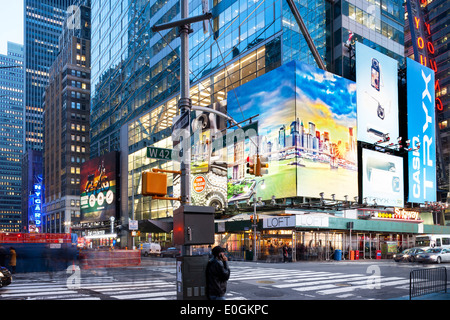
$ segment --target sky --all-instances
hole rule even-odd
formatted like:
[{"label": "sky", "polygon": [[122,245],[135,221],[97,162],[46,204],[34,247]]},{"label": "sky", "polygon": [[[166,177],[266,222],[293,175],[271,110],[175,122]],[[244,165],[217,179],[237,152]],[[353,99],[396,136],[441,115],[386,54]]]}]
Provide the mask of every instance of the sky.
[{"label": "sky", "polygon": [[0,0],[0,54],[6,54],[7,50],[7,41],[18,43],[23,45],[23,0]]}]

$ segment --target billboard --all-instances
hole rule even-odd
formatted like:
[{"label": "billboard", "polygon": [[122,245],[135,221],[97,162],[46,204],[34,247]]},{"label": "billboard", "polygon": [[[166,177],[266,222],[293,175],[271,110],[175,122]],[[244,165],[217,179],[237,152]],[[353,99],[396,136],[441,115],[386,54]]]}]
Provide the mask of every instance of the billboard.
[{"label": "billboard", "polygon": [[[229,92],[227,96],[227,113],[238,122],[258,114],[258,136],[253,136],[227,145],[228,159],[228,201],[244,200],[252,196],[254,191],[264,200],[299,196],[316,197],[323,191],[329,199],[333,193],[337,199],[344,199],[345,195],[352,197],[358,195],[357,184],[356,111],[356,83],[298,61],[292,61]],[[257,149],[260,156],[266,157],[269,164],[268,173],[259,178],[246,173],[248,159],[257,154]]]},{"label": "billboard", "polygon": [[435,132],[436,128],[435,115],[435,102],[434,71],[424,66],[417,62],[407,58],[407,122],[408,138],[413,149],[408,155],[408,202],[423,203],[426,201],[436,201],[436,141]]},{"label": "billboard", "polygon": [[119,194],[117,177],[119,160],[119,153],[114,151],[85,162],[81,167],[80,200],[80,206],[81,222],[92,222],[105,221],[116,216],[116,210],[118,205],[117,198]]},{"label": "billboard", "polygon": [[358,140],[373,144],[382,140],[388,136],[392,139],[396,139],[399,135],[398,112],[398,86],[397,61],[358,42],[356,44],[356,70],[358,121]]},{"label": "billboard", "polygon": [[403,172],[403,158],[379,152],[366,149],[362,149],[362,196],[367,202],[367,204],[372,205],[376,204],[378,205],[403,207],[404,199]]}]

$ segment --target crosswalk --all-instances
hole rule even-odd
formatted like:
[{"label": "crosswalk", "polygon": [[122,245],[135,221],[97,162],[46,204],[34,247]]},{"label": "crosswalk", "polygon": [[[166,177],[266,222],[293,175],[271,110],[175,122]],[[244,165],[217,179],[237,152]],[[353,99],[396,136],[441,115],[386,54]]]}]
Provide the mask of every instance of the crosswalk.
[{"label": "crosswalk", "polygon": [[409,278],[395,277],[385,277],[374,274],[352,274],[336,272],[285,269],[273,268],[265,268],[257,269],[250,267],[241,267],[233,269],[233,276],[230,280],[231,283],[242,281],[265,288],[279,289],[311,294],[314,296],[331,296],[335,298],[347,299],[353,295],[358,295],[359,291],[366,289],[370,290],[391,287],[398,289],[409,290]]},{"label": "crosswalk", "polygon": [[[232,266],[232,275],[229,281],[227,296],[227,300],[245,300],[245,292],[240,292],[239,285],[252,285],[259,289],[278,290],[285,292],[325,298],[328,296],[334,299],[346,299],[357,296],[362,290],[391,287],[402,290],[406,293],[409,288],[409,278],[395,277],[372,274],[345,273],[330,271],[301,270],[275,267],[261,267],[249,264],[249,265]],[[66,276],[59,279],[48,279],[44,281],[32,281],[21,279],[15,280],[11,285],[0,289],[0,300],[6,299],[39,300],[99,300],[106,299],[129,300],[176,300],[176,270],[174,266],[160,266],[151,269],[154,274],[159,275],[151,278],[125,279],[112,276],[100,276],[83,278],[77,283],[69,283]]]}]

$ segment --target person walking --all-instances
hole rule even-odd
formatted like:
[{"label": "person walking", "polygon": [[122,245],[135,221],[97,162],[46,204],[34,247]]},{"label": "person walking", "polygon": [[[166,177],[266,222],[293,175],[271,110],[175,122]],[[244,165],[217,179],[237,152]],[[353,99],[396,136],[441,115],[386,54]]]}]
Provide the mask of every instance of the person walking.
[{"label": "person walking", "polygon": [[10,247],[10,260],[9,264],[11,267],[11,271],[14,275],[15,274],[17,258],[16,252],[14,248],[12,247]]},{"label": "person walking", "polygon": [[225,296],[227,288],[227,282],[230,276],[230,270],[227,262],[228,260],[225,254],[225,250],[221,246],[216,246],[211,250],[213,257],[209,261],[206,268],[207,294],[209,300],[225,300]]}]

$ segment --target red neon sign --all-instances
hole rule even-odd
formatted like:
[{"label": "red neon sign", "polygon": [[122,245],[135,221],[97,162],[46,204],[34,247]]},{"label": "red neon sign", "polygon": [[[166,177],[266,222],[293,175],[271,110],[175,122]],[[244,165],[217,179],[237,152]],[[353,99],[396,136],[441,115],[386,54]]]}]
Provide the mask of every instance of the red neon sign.
[{"label": "red neon sign", "polygon": [[[425,45],[425,41],[423,37],[418,37],[416,43],[417,41],[417,47],[421,50],[426,49],[427,53],[433,55],[435,52],[435,48],[432,42],[427,40]],[[437,73],[437,65],[435,60],[427,57],[427,55],[419,53],[419,57],[418,61],[424,66],[428,66]],[[439,111],[443,111],[443,106],[442,102],[440,98],[436,96],[435,99],[435,103],[436,107]],[[417,30],[420,31],[420,18],[415,16],[414,17],[414,25]],[[431,29],[429,23],[424,22],[425,29],[430,37],[431,35]],[[439,80],[435,78],[435,91],[439,93],[440,89]],[[425,3],[425,0],[421,0],[422,3]]]}]

